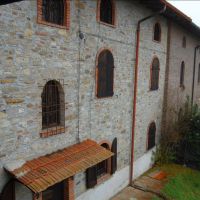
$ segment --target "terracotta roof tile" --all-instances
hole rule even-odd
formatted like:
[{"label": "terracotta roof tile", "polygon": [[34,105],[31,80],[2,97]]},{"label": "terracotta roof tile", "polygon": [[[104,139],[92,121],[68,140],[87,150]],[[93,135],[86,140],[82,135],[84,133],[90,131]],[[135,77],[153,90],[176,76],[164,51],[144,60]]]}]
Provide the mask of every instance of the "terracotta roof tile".
[{"label": "terracotta roof tile", "polygon": [[22,183],[32,190],[33,192],[37,193],[41,192],[45,190],[49,187],[70,177],[80,172],[84,171],[88,168],[95,165],[100,162],[107,159],[113,155],[113,153],[107,150],[98,144],[94,141],[90,140],[87,140],[80,143],[58,151],[57,152],[28,161],[21,167],[13,171],[9,171],[12,175]]}]

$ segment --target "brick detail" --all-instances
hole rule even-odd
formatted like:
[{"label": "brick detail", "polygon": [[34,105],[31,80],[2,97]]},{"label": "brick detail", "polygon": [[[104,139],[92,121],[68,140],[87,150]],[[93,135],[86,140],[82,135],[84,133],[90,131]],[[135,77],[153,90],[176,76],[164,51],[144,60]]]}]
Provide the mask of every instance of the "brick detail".
[{"label": "brick detail", "polygon": [[97,7],[96,16],[97,22],[98,22],[105,25],[115,28],[116,26],[116,4],[115,0],[112,0],[112,17],[113,21],[112,24],[110,24],[100,21],[100,8],[101,0],[98,0],[97,3]]},{"label": "brick detail", "polygon": [[13,79],[0,79],[0,84],[5,84],[14,83],[16,81]]},{"label": "brick detail", "polygon": [[74,187],[74,177],[71,177],[67,179],[66,182],[66,187],[65,185],[66,189],[63,191],[65,192],[64,195],[64,200],[75,200]]},{"label": "brick detail", "polygon": [[65,9],[64,18],[65,18],[64,22],[64,26],[63,26],[56,24],[44,21],[42,18],[42,0],[37,0],[37,22],[40,24],[42,24],[58,28],[60,28],[69,30],[70,26],[70,0],[65,0],[65,7],[64,11]]},{"label": "brick detail", "polygon": [[54,128],[49,129],[45,130],[44,129],[41,133],[40,131],[40,137],[43,138],[47,138],[47,137],[55,135],[60,134],[65,132],[65,127],[56,127]]}]

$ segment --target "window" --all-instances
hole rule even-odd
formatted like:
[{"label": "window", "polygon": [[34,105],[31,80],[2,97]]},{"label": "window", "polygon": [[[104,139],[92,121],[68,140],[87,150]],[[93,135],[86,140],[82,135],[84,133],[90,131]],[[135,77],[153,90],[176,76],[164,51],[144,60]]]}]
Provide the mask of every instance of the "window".
[{"label": "window", "polygon": [[156,23],[154,26],[154,41],[156,41],[160,42],[161,40],[161,28],[159,23]]},{"label": "window", "polygon": [[97,20],[104,23],[112,25],[115,25],[115,4],[114,0],[98,0],[98,7]]},{"label": "window", "polygon": [[148,150],[152,149],[155,145],[155,140],[156,130],[156,126],[155,122],[153,122],[149,125],[148,132],[148,139],[147,150]]},{"label": "window", "polygon": [[43,90],[42,97],[42,129],[46,130],[52,134],[53,135],[58,133],[63,132],[64,122],[64,110],[65,105],[64,100],[64,93],[61,85],[58,81],[54,80],[51,80],[47,82]]},{"label": "window", "polygon": [[68,0],[38,0],[38,22],[41,23],[48,25],[59,27],[64,27],[69,28],[70,6],[70,1]]},{"label": "window", "polygon": [[60,182],[62,183],[59,183],[50,187],[46,190],[43,192],[42,193],[42,200],[64,200],[64,188],[65,190],[64,185],[65,185],[64,182]]},{"label": "window", "polygon": [[99,181],[101,182],[106,177],[110,175],[108,174],[113,174],[116,172],[117,168],[117,138],[114,138],[113,143],[112,141],[112,146],[105,142],[102,143],[101,146],[107,149],[112,151],[114,155],[110,158],[101,162],[98,164],[87,169],[86,174],[86,180],[87,188],[93,188]]},{"label": "window", "polygon": [[185,48],[186,48],[186,37],[184,36],[182,40],[182,47]]},{"label": "window", "polygon": [[154,58],[152,63],[151,70],[151,81],[150,90],[157,90],[159,87],[159,72],[160,68],[159,66],[159,62],[158,58]]},{"label": "window", "polygon": [[105,97],[109,97],[113,96],[114,92],[113,94],[114,75],[114,59],[112,53],[108,50],[103,50],[99,55],[97,59],[98,59],[97,61],[96,76],[96,96],[100,98]]},{"label": "window", "polygon": [[181,64],[180,77],[180,87],[184,87],[184,79],[185,69],[185,65],[184,60]]},{"label": "window", "polygon": [[199,62],[198,73],[198,83],[200,83],[200,64]]},{"label": "window", "polygon": [[[96,167],[97,171],[97,178],[99,178],[108,173],[108,160],[105,160],[101,162],[102,163],[97,164],[97,169]],[[109,147],[107,143],[103,143],[101,146],[107,149],[109,149]]]}]

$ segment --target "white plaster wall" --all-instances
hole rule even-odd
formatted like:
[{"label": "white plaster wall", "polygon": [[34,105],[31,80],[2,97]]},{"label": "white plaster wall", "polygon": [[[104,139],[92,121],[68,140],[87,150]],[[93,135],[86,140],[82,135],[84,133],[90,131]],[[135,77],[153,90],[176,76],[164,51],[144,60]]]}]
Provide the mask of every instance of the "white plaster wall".
[{"label": "white plaster wall", "polygon": [[[128,166],[121,170],[116,172],[109,180],[99,185],[98,185],[93,189],[88,190],[77,198],[75,199],[78,200],[108,200],[128,185],[129,183],[130,167]],[[153,151],[155,151],[155,147],[151,150],[150,150],[137,160],[134,162],[133,167],[134,171],[133,175],[133,179],[137,178],[152,167],[153,163],[152,158]]]}]

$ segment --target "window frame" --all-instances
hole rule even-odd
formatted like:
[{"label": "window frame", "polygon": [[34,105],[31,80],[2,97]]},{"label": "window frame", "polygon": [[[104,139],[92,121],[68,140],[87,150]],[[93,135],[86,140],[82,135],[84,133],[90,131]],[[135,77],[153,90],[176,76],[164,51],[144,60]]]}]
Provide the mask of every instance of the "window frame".
[{"label": "window frame", "polygon": [[[161,39],[162,33],[161,24],[158,22],[156,22],[153,27],[153,41],[157,43],[161,43]],[[159,27],[160,32],[159,36],[159,40],[155,40],[155,30],[157,24]]]},{"label": "window frame", "polygon": [[[158,91],[159,89],[160,74],[160,61],[157,56],[154,56],[151,63],[150,70],[150,83],[149,90],[152,91]],[[152,80],[153,76],[153,63],[155,59],[157,59],[159,64],[158,69],[158,73],[157,88],[156,89],[152,89],[153,78]]]},{"label": "window frame", "polygon": [[55,23],[48,22],[42,19],[42,6],[43,0],[37,0],[37,23],[40,24],[49,26],[58,28],[62,29],[66,29],[69,30],[70,28],[70,0],[65,0],[64,16],[65,20],[64,21],[64,25],[55,24]]},{"label": "window frame", "polygon": [[[151,150],[156,146],[156,135],[157,131],[156,122],[155,121],[151,121],[148,126],[147,131],[147,136],[146,147],[146,151],[150,151]],[[150,133],[150,129],[152,124],[156,125],[155,126],[155,131],[154,136],[155,134],[154,143],[154,147],[153,145],[150,149],[149,145]]]},{"label": "window frame", "polygon": [[116,28],[116,0],[111,0],[112,4],[112,24],[111,24],[101,21],[100,16],[101,12],[100,14],[100,10],[101,0],[99,0],[97,1],[97,5],[96,18],[97,22],[103,25],[110,26],[108,27]]},{"label": "window frame", "polygon": [[[95,91],[95,96],[97,99],[112,98],[114,95],[114,86],[115,80],[114,82],[115,78],[115,72],[114,68],[115,70],[114,58],[112,49],[108,48],[101,48],[97,54],[96,56],[95,71],[95,86],[96,84]],[[112,87],[112,95],[102,96],[98,96],[98,88],[99,72],[98,66],[99,64],[99,57],[103,51],[108,51],[112,54],[113,60],[113,72],[112,70],[113,74]]]},{"label": "window frame", "polygon": [[[65,101],[64,84],[64,80],[60,80],[50,79],[51,80],[46,80],[46,82],[43,87],[42,89],[41,98],[41,105],[42,111],[41,109],[42,120],[41,118],[42,124],[41,122],[42,127],[41,129],[40,136],[41,138],[45,138],[51,136],[63,133],[65,132]],[[48,91],[45,91],[45,88],[49,85],[46,85],[50,83],[50,82],[54,82],[54,83],[57,87],[59,98],[59,116],[60,114],[59,124],[57,124],[54,126],[43,126],[43,117],[45,116],[45,112],[44,107],[45,107],[45,103],[43,103],[44,94],[45,95],[49,94],[48,93]],[[48,114],[47,112],[46,116]]]}]

